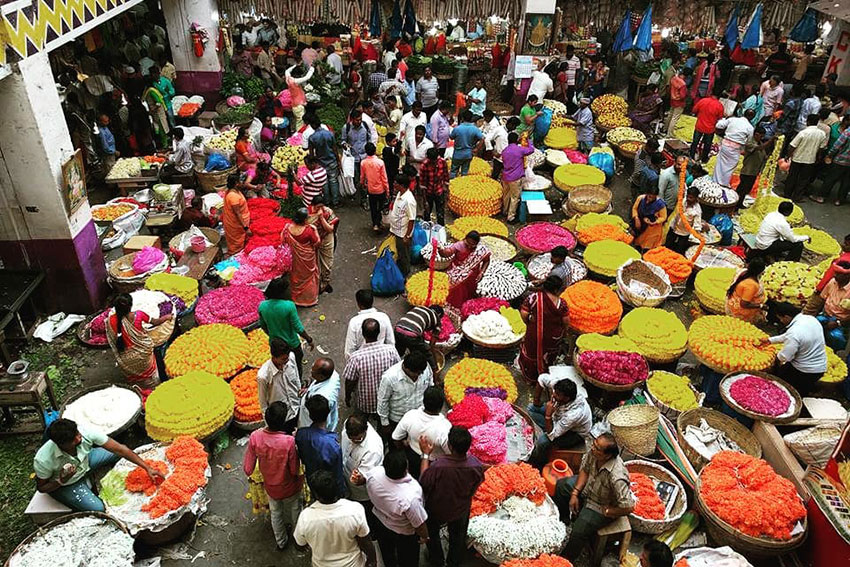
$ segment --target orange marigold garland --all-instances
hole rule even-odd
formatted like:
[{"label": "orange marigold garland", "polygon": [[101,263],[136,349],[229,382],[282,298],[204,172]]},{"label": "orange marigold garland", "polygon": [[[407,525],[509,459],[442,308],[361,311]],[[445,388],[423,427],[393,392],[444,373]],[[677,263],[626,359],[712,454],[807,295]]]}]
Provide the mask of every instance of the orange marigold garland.
[{"label": "orange marigold garland", "polygon": [[578,240],[583,244],[587,244],[603,240],[616,240],[631,244],[635,238],[626,230],[624,230],[619,226],[612,224],[597,224],[584,229],[578,232]]},{"label": "orange marigold garland", "polygon": [[147,511],[152,518],[158,518],[189,503],[196,492],[207,484],[206,471],[208,464],[208,456],[201,443],[190,437],[178,437],[171,446],[166,449],[166,456],[174,467],[173,471],[158,488],[155,494],[148,503],[141,507],[142,511]]},{"label": "orange marigold garland", "polygon": [[644,260],[660,267],[666,272],[670,279],[671,283],[678,283],[687,280],[692,271],[692,264],[684,256],[662,246],[651,249],[642,256]]},{"label": "orange marigold garland", "polygon": [[261,367],[264,363],[270,359],[270,354],[269,337],[263,329],[259,328],[248,333],[247,336],[249,343],[248,360],[247,365],[251,367],[257,368]]},{"label": "orange marigold garland", "polygon": [[230,383],[230,387],[233,393],[235,402],[234,411],[234,417],[238,422],[249,423],[259,421],[263,419],[262,412],[259,403],[258,396],[257,369],[249,369],[237,375]]},{"label": "orange marigold garland", "polygon": [[706,506],[721,519],[738,530],[752,537],[788,540],[795,525],[806,517],[806,509],[802,503],[793,484],[788,480],[778,475],[766,461],[732,451],[723,451],[715,455],[700,474],[699,494]]},{"label": "orange marigold garland", "polygon": [[617,327],[623,312],[623,306],[615,292],[603,284],[589,280],[582,280],[568,287],[561,296],[566,302],[569,309],[570,320],[569,324],[571,328],[581,333],[597,333],[606,334],[614,331]]},{"label": "orange marigold garland", "polygon": [[492,467],[485,471],[485,479],[476,492],[471,503],[470,517],[491,513],[496,510],[499,504],[507,498],[514,495],[528,498],[538,505],[543,503],[546,493],[546,488],[542,477],[538,471],[525,463],[509,463]]},{"label": "orange marigold garland", "polygon": [[512,559],[502,563],[500,567],[573,567],[573,564],[565,558],[555,555],[543,554],[538,557],[531,559]]},{"label": "orange marigold garland", "polygon": [[633,472],[630,475],[631,488],[636,498],[636,504],[633,513],[638,516],[646,519],[655,520],[663,520],[665,517],[665,508],[651,478],[645,474]]},{"label": "orange marigold garland", "polygon": [[[125,477],[125,487],[128,492],[143,492],[150,497],[156,490],[156,486],[163,483],[163,479],[157,479],[157,484],[155,485],[145,470],[140,467],[136,467]],[[162,461],[145,459],[145,463],[157,471],[164,475],[168,475],[168,465]]]}]

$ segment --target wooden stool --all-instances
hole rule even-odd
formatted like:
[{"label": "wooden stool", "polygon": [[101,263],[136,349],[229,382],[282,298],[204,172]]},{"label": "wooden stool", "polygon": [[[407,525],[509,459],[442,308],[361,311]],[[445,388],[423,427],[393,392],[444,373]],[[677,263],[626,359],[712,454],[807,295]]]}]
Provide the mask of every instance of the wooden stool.
[{"label": "wooden stool", "polygon": [[580,449],[554,449],[550,450],[549,461],[556,459],[561,459],[567,463],[574,474],[578,474],[582,458],[586,451],[584,448]]},{"label": "wooden stool", "polygon": [[7,419],[11,419],[10,407],[28,407],[33,408],[37,411],[40,421],[40,426],[35,425],[12,430],[10,422],[10,430],[0,431],[0,436],[27,433],[40,433],[46,430],[45,409],[42,399],[45,393],[55,411],[60,407],[56,401],[51,381],[44,372],[30,372],[26,379],[22,381],[6,379],[0,381],[0,404]]},{"label": "wooden stool", "polygon": [[592,567],[598,567],[605,553],[607,545],[609,541],[620,541],[618,559],[620,564],[625,557],[628,550],[631,539],[631,527],[627,516],[621,516],[607,525],[597,530],[597,537],[592,546],[591,563]]}]

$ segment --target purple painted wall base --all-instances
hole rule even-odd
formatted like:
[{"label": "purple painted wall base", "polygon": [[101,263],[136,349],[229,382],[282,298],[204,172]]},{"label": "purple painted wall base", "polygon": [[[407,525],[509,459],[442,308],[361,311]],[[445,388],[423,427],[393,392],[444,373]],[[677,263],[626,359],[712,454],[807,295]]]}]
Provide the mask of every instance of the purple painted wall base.
[{"label": "purple painted wall base", "polygon": [[89,223],[74,239],[58,239],[11,241],[0,241],[0,258],[6,268],[37,269],[45,271],[46,277],[40,292],[45,307],[51,313],[62,310],[67,313],[89,314],[102,306],[109,291],[107,284],[105,263],[93,222]]},{"label": "purple painted wall base", "polygon": [[212,109],[215,104],[220,98],[219,90],[221,86],[222,78],[222,73],[219,71],[214,72],[188,71],[178,71],[177,75],[175,89],[180,93],[189,95],[198,94],[205,98],[205,105],[206,109]]}]

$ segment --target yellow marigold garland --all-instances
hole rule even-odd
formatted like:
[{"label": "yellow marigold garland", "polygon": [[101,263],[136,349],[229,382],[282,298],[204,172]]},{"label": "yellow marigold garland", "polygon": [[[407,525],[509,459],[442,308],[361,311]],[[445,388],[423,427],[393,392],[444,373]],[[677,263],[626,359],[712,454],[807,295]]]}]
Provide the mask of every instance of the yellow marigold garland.
[{"label": "yellow marigold garland", "polygon": [[579,336],[575,343],[579,353],[586,351],[632,352],[637,353],[638,351],[637,345],[629,339],[624,338],[618,335],[607,336],[596,333],[587,333]]},{"label": "yellow marigold garland", "polygon": [[699,302],[708,310],[715,313],[722,314],[725,312],[725,308],[728,289],[731,285],[737,272],[735,268],[719,267],[707,267],[698,272],[694,281],[694,288],[695,294]]},{"label": "yellow marigold garland", "polygon": [[501,184],[492,178],[481,175],[468,175],[450,180],[448,204],[451,211],[460,216],[491,216],[497,214],[501,211],[501,195],[502,191]]},{"label": "yellow marigold garland", "polygon": [[198,296],[198,281],[192,278],[176,274],[168,273],[163,272],[151,275],[145,282],[145,288],[149,290],[159,291],[180,297],[189,308]]},{"label": "yellow marigold garland", "polygon": [[637,346],[641,354],[651,362],[665,362],[677,359],[684,353],[687,347],[688,334],[686,329],[675,313],[656,308],[638,307],[625,315],[620,323],[619,330],[620,335],[633,341]]},{"label": "yellow marigold garland", "polygon": [[220,428],[232,417],[234,409],[234,397],[229,385],[218,377],[203,371],[193,371],[163,383],[155,389],[147,399],[145,406],[145,421],[147,434],[156,441],[169,442],[178,436],[185,435],[198,439],[208,436]]},{"label": "yellow marigold garland", "polygon": [[690,386],[690,382],[687,377],[681,376],[665,371],[653,371],[647,381],[647,387],[650,393],[657,399],[676,410],[683,412],[693,408],[698,407],[698,402],[697,397],[694,391]]},{"label": "yellow marigold garland", "polygon": [[841,254],[841,246],[836,239],[826,232],[809,226],[802,226],[794,229],[794,234],[810,236],[810,240],[803,243],[805,248],[816,254],[833,257]]},{"label": "yellow marigold garland", "polygon": [[251,367],[258,368],[271,358],[269,342],[269,337],[263,329],[259,328],[248,333],[247,336],[249,343],[249,349],[247,365]]},{"label": "yellow marigold garland", "polygon": [[821,278],[823,273],[818,266],[810,266],[800,262],[783,261],[770,264],[763,273],[760,279],[768,299],[776,301],[785,301],[802,308],[814,292]]},{"label": "yellow marigold garland", "polygon": [[585,264],[589,270],[608,277],[613,277],[617,274],[617,270],[630,259],[640,259],[640,254],[636,249],[621,241],[603,240],[588,244],[585,250],[584,257]]},{"label": "yellow marigold garland", "polygon": [[[828,367],[820,381],[821,382],[834,384],[842,382],[847,377],[848,371],[848,367],[844,360],[837,355],[831,347],[826,346],[826,348]],[[850,486],[847,486],[848,490],[850,490]]]},{"label": "yellow marigold garland", "polygon": [[482,235],[487,234],[501,236],[507,238],[509,235],[508,227],[501,221],[485,216],[465,216],[456,219],[448,228],[451,237],[457,240],[462,240],[471,231],[477,231]]},{"label": "yellow marigold garland", "polygon": [[544,140],[544,144],[548,147],[558,149],[576,149],[578,146],[576,128],[563,126],[564,127],[551,127]]},{"label": "yellow marigold garland", "polygon": [[502,365],[486,360],[474,358],[464,358],[452,367],[445,375],[444,386],[447,401],[451,406],[458,403],[465,397],[465,389],[469,387],[488,388],[502,388],[507,394],[507,401],[511,403],[515,402],[518,394],[514,379],[510,371]]},{"label": "yellow marigold garland", "polygon": [[553,178],[555,186],[565,192],[569,192],[575,187],[583,185],[602,185],[605,181],[605,175],[601,170],[589,165],[583,164],[571,164],[562,165],[555,169]]},{"label": "yellow marigold garland", "polygon": [[688,344],[693,353],[712,368],[721,372],[752,371],[764,371],[774,363],[776,348],[772,345],[760,345],[761,339],[765,339],[769,336],[750,323],[733,317],[723,315],[712,315],[699,318],[692,323],[688,335]]},{"label": "yellow marigold garland", "polygon": [[443,272],[437,271],[434,272],[433,286],[430,301],[428,303],[428,289],[430,276],[428,269],[411,275],[406,283],[407,297],[407,302],[414,306],[441,305],[446,302],[449,291],[449,276]]},{"label": "yellow marigold garland", "polygon": [[249,341],[241,330],[228,324],[210,324],[194,328],[177,338],[168,349],[165,356],[166,371],[170,377],[181,376],[195,370],[200,370],[214,374],[222,378],[228,378],[246,366],[250,349]]}]

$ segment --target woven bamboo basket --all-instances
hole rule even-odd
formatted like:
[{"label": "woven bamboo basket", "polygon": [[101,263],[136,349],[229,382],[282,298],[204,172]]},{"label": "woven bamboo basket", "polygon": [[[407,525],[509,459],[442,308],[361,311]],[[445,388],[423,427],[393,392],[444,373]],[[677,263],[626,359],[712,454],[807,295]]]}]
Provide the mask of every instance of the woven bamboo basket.
[{"label": "woven bamboo basket", "polygon": [[494,103],[489,103],[487,107],[492,110],[495,115],[500,116],[508,116],[514,114],[514,106],[508,103],[496,102],[492,102]]},{"label": "woven bamboo basket", "polygon": [[167,257],[158,265],[147,273],[131,276],[124,275],[128,270],[132,270],[132,265],[135,253],[131,253],[121,257],[110,265],[108,271],[108,280],[115,290],[120,293],[129,293],[141,288],[148,277],[153,274],[163,272],[167,269],[168,265]]},{"label": "woven bamboo basket", "polygon": [[237,169],[236,165],[224,170],[211,172],[201,171],[195,171],[197,178],[199,187],[203,192],[208,193],[217,192],[217,191],[226,187],[227,178],[231,173],[235,173]]},{"label": "woven bamboo basket", "polygon": [[[573,358],[573,364],[576,371],[586,382],[602,390],[613,392],[624,392],[633,390],[636,387],[644,386],[645,380],[640,380],[624,385],[616,384],[612,384],[600,381],[591,376],[583,370],[580,364],[579,351],[575,348]],[[647,364],[647,376],[649,370]]]},{"label": "woven bamboo basket", "polygon": [[604,213],[611,206],[612,194],[611,190],[602,185],[580,185],[571,190],[567,199],[569,209],[579,214],[592,213]]},{"label": "woven bamboo basket", "polygon": [[724,521],[707,506],[703,500],[700,492],[701,480],[697,479],[695,490],[696,507],[705,522],[707,531],[712,540],[719,546],[728,546],[749,558],[762,558],[775,557],[789,552],[801,546],[807,537],[808,529],[808,518],[804,518],[802,532],[784,541],[753,537],[743,533]]},{"label": "woven bamboo basket", "polygon": [[242,431],[253,431],[258,429],[262,427],[265,423],[263,419],[255,421],[249,422],[238,421],[234,416],[232,423],[235,428]]},{"label": "woven bamboo basket", "polygon": [[[637,259],[631,259],[617,270],[617,293],[623,301],[635,307],[656,307],[665,301],[671,294],[672,287],[664,270],[643,260]],[[651,297],[641,296],[628,287],[634,281],[639,282],[655,290],[658,295]]]},{"label": "woven bamboo basket", "polygon": [[[646,386],[646,393],[662,414],[670,420],[675,421],[678,417],[683,412],[667,404],[658,398],[652,391],[650,382],[648,378]],[[705,394],[698,391],[698,390],[693,384],[689,382],[688,386],[694,393],[697,400],[698,407],[702,407],[704,402]],[[650,372],[650,380],[654,372]]]},{"label": "woven bamboo basket", "polygon": [[464,328],[463,334],[470,342],[481,347],[497,350],[509,349],[521,343],[525,336],[525,332],[521,335],[517,335],[518,338],[509,343],[488,343],[471,335]]},{"label": "woven bamboo basket", "polygon": [[[721,397],[726,404],[737,412],[754,420],[768,423],[779,424],[784,424],[792,422],[798,418],[802,408],[802,398],[795,388],[782,379],[773,375],[762,372],[752,371],[739,371],[726,374],[720,382],[719,386]],[[726,391],[724,384],[732,378],[743,374],[753,375],[776,383],[786,389],[790,395],[794,408],[790,415],[783,417],[772,417],[750,411],[739,405]]]},{"label": "woven bamboo basket", "polygon": [[[199,229],[210,242],[211,246],[215,247],[219,245],[221,239],[221,235],[217,230],[206,227],[200,227]],[[184,233],[180,233],[172,237],[169,243],[169,250],[178,260],[184,253],[184,251],[179,250],[178,246],[181,238]]]},{"label": "woven bamboo basket", "polygon": [[681,519],[688,507],[687,494],[677,476],[663,467],[651,462],[642,460],[634,460],[624,463],[629,473],[641,473],[653,479],[675,485],[678,489],[675,500],[668,516],[662,520],[656,520],[643,518],[632,513],[628,517],[633,530],[640,533],[655,535],[666,531],[674,527]]},{"label": "woven bamboo basket", "polygon": [[77,327],[75,334],[78,340],[82,343],[91,348],[104,349],[110,348],[108,342],[100,344],[91,341],[91,322],[103,312],[101,310],[86,317]]},{"label": "woven bamboo basket", "polygon": [[698,472],[709,462],[692,447],[684,436],[687,426],[698,426],[701,419],[705,419],[709,426],[723,432],[729,439],[733,441],[747,454],[756,458],[762,458],[762,449],[760,443],[750,431],[736,420],[717,411],[702,407],[688,410],[680,414],[676,421],[677,438],[685,454],[691,463]]},{"label": "woven bamboo basket", "polygon": [[644,456],[650,455],[655,451],[660,411],[653,406],[638,404],[620,406],[610,411],[607,416],[612,433],[620,445],[637,455]]},{"label": "woven bamboo basket", "polygon": [[[445,271],[451,266],[452,258],[446,258],[444,259],[440,256],[435,260],[434,265],[435,270],[440,271]],[[424,253],[426,248],[430,250],[431,246],[431,242],[422,247],[420,254],[426,265],[429,265],[430,259],[426,257]]]}]

